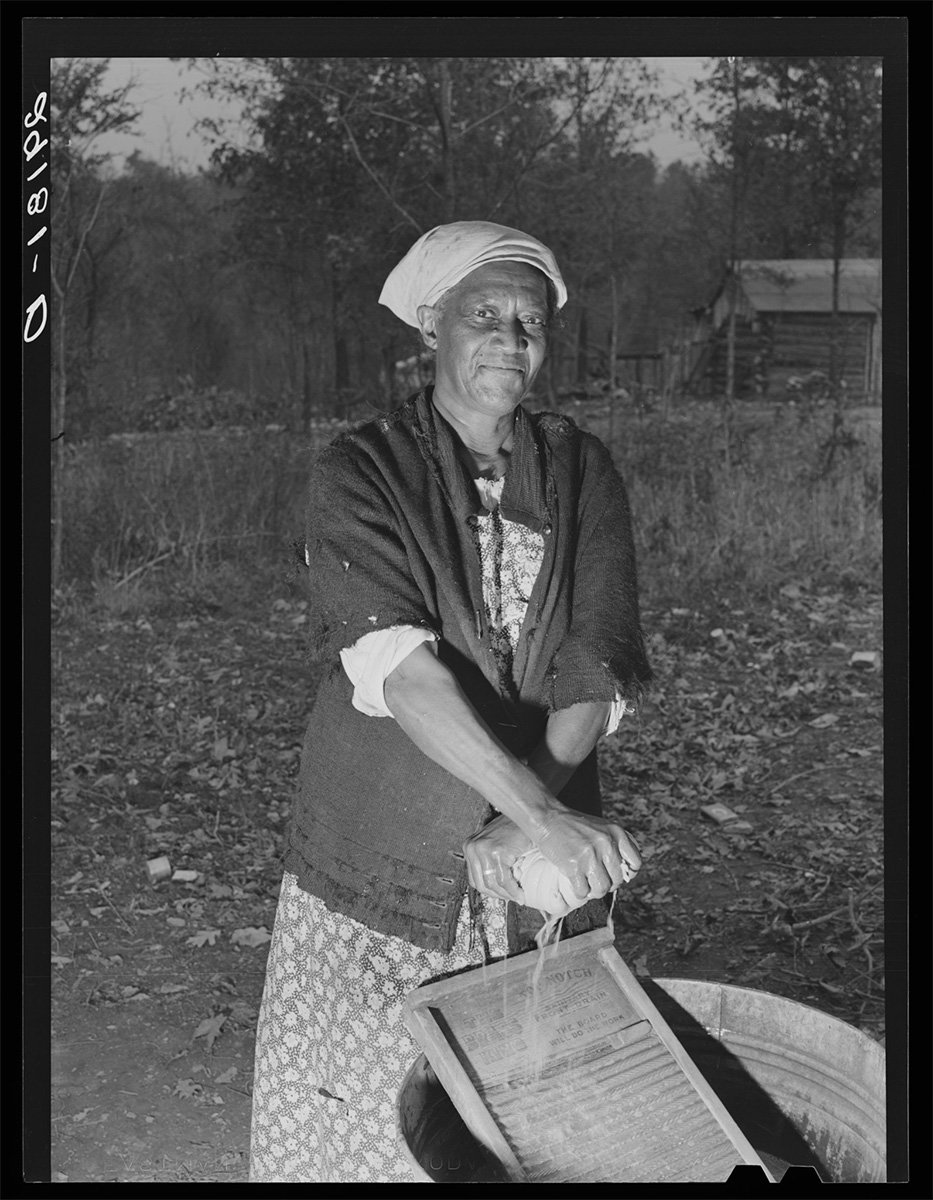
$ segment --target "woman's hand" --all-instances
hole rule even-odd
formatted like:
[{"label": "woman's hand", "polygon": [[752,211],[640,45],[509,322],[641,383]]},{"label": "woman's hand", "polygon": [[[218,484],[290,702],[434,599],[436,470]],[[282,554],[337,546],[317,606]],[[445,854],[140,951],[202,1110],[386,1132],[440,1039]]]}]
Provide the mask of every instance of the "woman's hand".
[{"label": "woman's hand", "polygon": [[641,859],[635,842],[618,823],[600,817],[592,816],[563,807],[547,815],[535,840],[542,854],[553,863],[570,882],[573,892],[577,897],[590,899],[603,896],[631,879],[641,866]]},{"label": "woman's hand", "polygon": [[498,898],[524,904],[524,893],[512,873],[512,866],[519,857],[533,846],[533,841],[505,816],[499,816],[492,820],[481,830],[465,842],[463,846],[470,884],[480,892]]}]

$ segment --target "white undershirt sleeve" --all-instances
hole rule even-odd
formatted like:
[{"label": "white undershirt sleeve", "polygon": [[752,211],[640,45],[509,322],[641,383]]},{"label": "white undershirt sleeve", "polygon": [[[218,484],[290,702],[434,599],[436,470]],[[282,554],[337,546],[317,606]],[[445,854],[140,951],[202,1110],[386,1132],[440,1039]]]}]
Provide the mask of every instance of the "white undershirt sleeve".
[{"label": "white undershirt sleeve", "polygon": [[628,715],[633,715],[635,711],[634,707],[630,705],[628,701],[617,695],[611,705],[610,711],[607,720],[602,736],[607,736],[616,732],[623,716]]},{"label": "white undershirt sleeve", "polygon": [[437,653],[437,634],[427,629],[410,626],[395,626],[366,634],[350,647],[340,651],[340,658],[345,672],[354,687],[352,706],[366,715],[377,717],[393,717],[384,701],[384,684],[391,672],[420,644],[429,643],[433,651]]}]

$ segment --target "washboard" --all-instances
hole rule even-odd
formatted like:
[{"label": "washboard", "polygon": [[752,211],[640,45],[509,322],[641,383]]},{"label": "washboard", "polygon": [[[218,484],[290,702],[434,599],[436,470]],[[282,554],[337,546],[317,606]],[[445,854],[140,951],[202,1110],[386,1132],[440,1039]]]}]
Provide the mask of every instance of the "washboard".
[{"label": "washboard", "polygon": [[769,1172],[615,949],[609,929],[602,929],[418,988],[405,1000],[404,1019],[474,1137],[499,1161],[511,1180],[526,1182],[723,1182],[738,1163],[754,1164]]}]

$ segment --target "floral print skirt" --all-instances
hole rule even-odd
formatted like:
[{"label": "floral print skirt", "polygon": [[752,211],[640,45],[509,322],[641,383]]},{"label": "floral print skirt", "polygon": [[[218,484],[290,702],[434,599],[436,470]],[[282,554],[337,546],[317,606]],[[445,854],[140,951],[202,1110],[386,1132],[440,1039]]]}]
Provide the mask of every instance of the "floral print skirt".
[{"label": "floral print skirt", "polygon": [[447,952],[426,950],[398,938],[383,935],[350,918],[330,911],[321,900],[301,890],[295,876],[286,872],[278,904],[257,1031],[251,1135],[250,1183],[416,1182],[420,1180],[400,1143],[396,1128],[396,1099],[404,1076],[421,1051],[401,1020],[405,996],[425,981],[507,954],[506,903],[482,898],[483,939],[472,939],[469,906],[464,900],[452,950]]}]

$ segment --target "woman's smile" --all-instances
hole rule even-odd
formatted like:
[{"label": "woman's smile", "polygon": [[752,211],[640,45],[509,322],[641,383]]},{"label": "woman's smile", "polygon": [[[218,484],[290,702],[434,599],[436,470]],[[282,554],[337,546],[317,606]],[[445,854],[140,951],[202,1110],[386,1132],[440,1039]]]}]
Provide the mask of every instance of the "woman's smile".
[{"label": "woman's smile", "polygon": [[500,420],[510,415],[531,386],[546,356],[548,304],[546,278],[539,270],[521,262],[502,261],[484,264],[451,290],[440,305],[422,310],[426,319],[422,327],[429,339],[436,338],[435,403],[456,420],[472,421],[479,417]]}]

